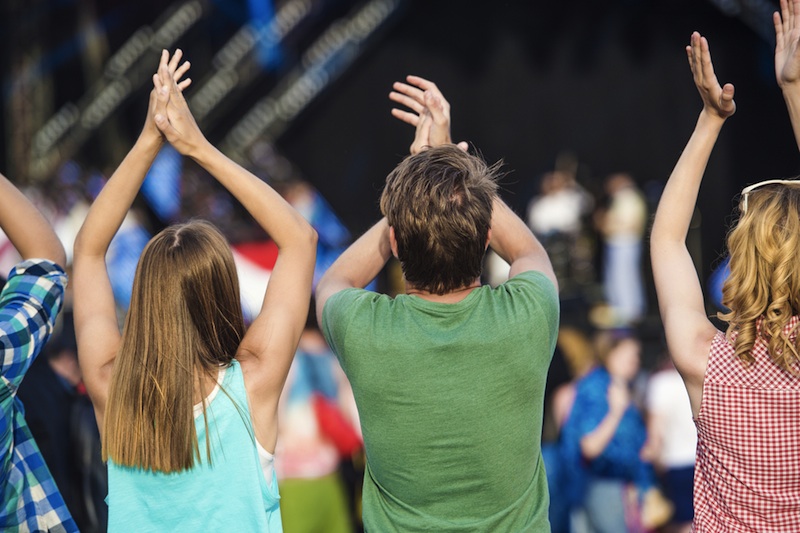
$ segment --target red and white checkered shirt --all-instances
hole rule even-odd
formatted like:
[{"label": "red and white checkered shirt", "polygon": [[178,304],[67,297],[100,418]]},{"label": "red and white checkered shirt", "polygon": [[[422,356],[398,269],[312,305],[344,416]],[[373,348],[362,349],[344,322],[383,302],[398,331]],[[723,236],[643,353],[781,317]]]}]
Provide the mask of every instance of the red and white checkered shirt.
[{"label": "red and white checkered shirt", "polygon": [[[765,342],[758,341],[753,349],[754,363],[748,367],[734,355],[734,350],[721,331],[713,340],[705,376],[701,409],[695,421],[698,431],[698,442],[694,484],[694,531],[698,533],[751,532],[800,532],[800,379],[784,371],[771,361]],[[788,327],[793,328],[798,324],[798,317],[794,317]]]}]

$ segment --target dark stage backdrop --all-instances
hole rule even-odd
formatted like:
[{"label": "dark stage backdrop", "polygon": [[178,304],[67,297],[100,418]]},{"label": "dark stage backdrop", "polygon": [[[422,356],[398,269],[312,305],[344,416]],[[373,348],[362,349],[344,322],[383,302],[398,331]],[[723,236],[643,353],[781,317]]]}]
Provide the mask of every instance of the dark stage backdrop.
[{"label": "dark stage backdrop", "polygon": [[505,2],[411,1],[397,24],[356,65],[307,110],[279,142],[279,146],[319,188],[351,230],[360,233],[379,217],[377,202],[384,177],[405,154],[412,139],[412,128],[391,118],[388,96],[393,81],[413,73],[436,81],[452,105],[454,139],[471,141],[491,162],[503,158],[511,172],[504,181],[505,198],[520,213],[535,192],[539,175],[551,168],[561,150],[572,150],[581,164],[579,179],[594,191],[609,172],[630,171],[642,185],[652,190],[663,186],[694,125],[702,104],[692,82],[684,48],[693,29],[708,35],[719,79],[736,85],[737,114],[728,122],[712,157],[700,197],[702,266],[707,274],[719,256],[736,193],[745,184],[768,177],[796,174],[798,165],[797,149],[773,71],[771,46],[737,18],[726,16],[710,3],[697,0],[599,0],[564,2],[509,1]]},{"label": "dark stage backdrop", "polygon": [[[520,213],[537,189],[540,175],[551,168],[562,151],[573,152],[579,161],[579,181],[595,193],[610,172],[630,171],[655,201],[693,127],[701,104],[692,82],[684,50],[693,29],[708,35],[720,81],[735,83],[738,111],[726,126],[714,152],[700,196],[698,223],[692,235],[693,249],[706,278],[723,249],[724,236],[736,193],[748,182],[798,173],[797,150],[781,96],[773,77],[772,45],[738,18],[725,15],[714,3],[736,6],[777,5],[777,0],[610,0],[537,1],[404,0],[402,10],[347,71],[322,92],[277,141],[278,148],[321,191],[347,226],[358,235],[379,217],[377,200],[385,177],[407,151],[414,131],[391,117],[388,96],[392,82],[412,73],[436,80],[452,105],[454,139],[469,141],[491,161],[504,159],[510,172],[504,181],[504,197]],[[119,49],[137,27],[155,23],[172,4],[155,0],[99,0],[83,3],[54,0],[0,2],[0,15],[1,71],[7,74],[2,90],[11,95],[20,71],[51,69],[52,83],[0,109],[0,123],[11,122],[10,108],[16,111],[14,129],[0,127],[0,143],[23,138],[16,150],[0,152],[0,169],[22,180],[8,155],[27,162],[28,137],[62,104],[79,100],[102,70],[104,60]],[[142,85],[74,156],[84,167],[111,173],[139,132],[148,90]],[[207,16],[175,44],[184,48],[195,65],[191,76],[198,82],[213,69],[211,59],[248,17],[245,0],[205,0]],[[218,142],[256,101],[266,95],[275,79],[265,75],[220,106],[218,119],[206,129],[212,142]],[[107,43],[97,49],[96,65],[76,52],[83,37],[79,6],[90,6],[104,26]],[[331,21],[361,4],[359,0],[322,1],[328,11],[303,33],[302,51]]]}]

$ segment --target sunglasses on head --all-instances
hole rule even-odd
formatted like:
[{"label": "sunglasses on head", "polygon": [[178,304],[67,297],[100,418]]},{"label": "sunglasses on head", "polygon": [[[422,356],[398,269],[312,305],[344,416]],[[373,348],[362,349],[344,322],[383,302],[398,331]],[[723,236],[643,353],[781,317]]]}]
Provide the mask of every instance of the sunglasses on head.
[{"label": "sunglasses on head", "polygon": [[748,203],[748,197],[751,192],[763,186],[774,184],[778,184],[789,185],[789,184],[800,185],[800,179],[793,179],[789,180],[781,179],[770,179],[750,185],[744,188],[741,193],[742,203],[742,214],[746,214]]}]

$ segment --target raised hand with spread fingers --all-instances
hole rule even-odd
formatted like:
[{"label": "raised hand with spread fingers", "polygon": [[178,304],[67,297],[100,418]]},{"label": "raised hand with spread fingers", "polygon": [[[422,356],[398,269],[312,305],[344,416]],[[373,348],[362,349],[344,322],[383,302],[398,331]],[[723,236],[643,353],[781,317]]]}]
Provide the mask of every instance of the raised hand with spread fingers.
[{"label": "raised hand with spread fingers", "polygon": [[694,32],[691,37],[691,44],[686,47],[687,56],[696,86],[704,103],[704,111],[718,118],[725,119],[735,114],[736,106],[734,100],[734,86],[728,82],[722,87],[715,74],[708,42],[706,38],[701,36],[698,32]]},{"label": "raised hand with spread fingers", "polygon": [[[450,105],[435,83],[417,76],[409,75],[406,79],[407,83],[395,82],[392,91],[389,96],[391,100],[408,108],[410,111],[397,108],[393,108],[391,112],[394,117],[415,127],[416,131],[414,141],[410,148],[410,153],[415,154],[424,149],[445,144],[452,144],[451,133]],[[457,145],[463,150],[468,150],[468,144],[462,141]]]},{"label": "raised hand with spread fingers", "polygon": [[781,0],[780,4],[781,10],[773,14],[776,41],[775,56],[775,64],[776,80],[782,91],[786,102],[796,141],[800,148],[800,0]]},{"label": "raised hand with spread fingers", "polygon": [[788,84],[794,84],[800,81],[800,37],[800,0],[780,0],[781,11],[773,14],[776,40],[775,57],[776,80],[779,86],[784,87]]}]

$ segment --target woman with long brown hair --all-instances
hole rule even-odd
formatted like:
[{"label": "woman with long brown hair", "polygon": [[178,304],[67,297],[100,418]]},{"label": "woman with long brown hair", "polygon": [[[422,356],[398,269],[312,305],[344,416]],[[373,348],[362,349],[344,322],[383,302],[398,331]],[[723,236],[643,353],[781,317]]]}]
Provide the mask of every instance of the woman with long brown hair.
[{"label": "woman with long brown hair", "polygon": [[[800,245],[800,180],[770,180],[747,187],[742,192],[738,210],[739,217],[727,238],[731,274],[723,286],[723,303],[730,311],[719,316],[728,323],[727,331],[718,331],[707,318],[701,286],[685,241],[705,167],[722,126],[735,110],[733,85],[717,82],[707,40],[695,31],[686,52],[704,106],[695,129],[669,179],[658,207],[651,238],[652,267],[669,350],[687,389],[698,433],[697,457],[694,484],[694,532],[731,531],[800,531],[800,355],[798,351],[798,330],[800,310],[800,271],[797,260]],[[796,135],[800,130],[800,0],[781,0],[781,14],[775,14],[776,42],[775,62],[777,81],[783,89]]]},{"label": "woman with long brown hair", "polygon": [[[268,185],[221,154],[207,141],[193,119],[182,93],[190,80],[179,81],[188,69],[188,62],[180,65],[181,51],[171,56],[164,50],[154,84],[145,125],[137,141],[95,201],[77,237],[74,249],[74,311],[80,362],[99,425],[109,472],[109,529],[137,531],[162,530],[236,530],[280,531],[281,525],[272,457],[276,441],[278,399],[307,316],[316,248],[316,233],[301,216]],[[260,313],[247,330],[244,325],[237,276],[229,243],[210,222],[195,221],[166,228],[148,243],[137,265],[129,311],[120,335],[105,256],[158,151],[165,141],[210,172],[248,211],[279,246],[279,257],[273,270]]]}]

